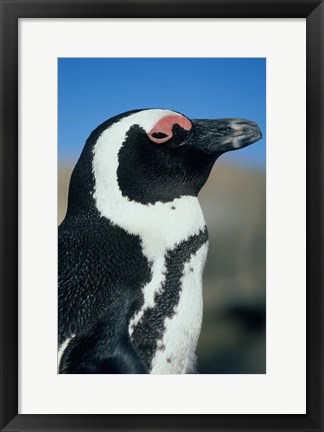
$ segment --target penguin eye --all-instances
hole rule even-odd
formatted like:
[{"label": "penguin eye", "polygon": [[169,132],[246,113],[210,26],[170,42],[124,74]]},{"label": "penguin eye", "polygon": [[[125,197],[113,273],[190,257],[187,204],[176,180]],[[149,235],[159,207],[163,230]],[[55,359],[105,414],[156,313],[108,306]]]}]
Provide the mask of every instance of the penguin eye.
[{"label": "penguin eye", "polygon": [[151,141],[155,142],[153,143],[161,144],[166,142],[172,138],[172,133],[170,134],[159,131],[155,131],[151,133],[149,133],[147,134]]},{"label": "penguin eye", "polygon": [[166,136],[168,135],[162,132],[155,132],[152,134],[152,138],[153,137],[157,139],[160,139],[168,137]]},{"label": "penguin eye", "polygon": [[181,115],[177,113],[173,113],[161,117],[153,126],[151,130],[147,132],[147,135],[151,141],[157,144],[162,144],[167,142],[173,138],[176,134],[177,142],[179,137],[179,133],[183,134],[184,132],[186,133],[192,129],[192,124],[190,120]]}]

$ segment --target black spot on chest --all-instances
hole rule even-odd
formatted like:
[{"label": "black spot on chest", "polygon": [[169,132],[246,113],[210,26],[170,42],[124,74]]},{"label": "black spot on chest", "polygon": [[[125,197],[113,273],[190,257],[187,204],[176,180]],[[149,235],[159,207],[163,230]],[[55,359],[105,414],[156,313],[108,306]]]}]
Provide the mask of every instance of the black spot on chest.
[{"label": "black spot on chest", "polygon": [[175,312],[175,308],[179,301],[181,290],[181,279],[185,265],[190,259],[192,255],[198,251],[201,246],[207,242],[208,238],[207,227],[196,235],[191,236],[189,239],[181,242],[172,250],[167,253],[165,258],[166,268],[165,280],[162,285],[160,292],[154,295],[155,306],[145,310],[141,319],[135,328],[132,335],[132,339],[146,367],[149,369],[155,353],[158,348],[158,341],[162,339],[165,329],[164,322],[167,317],[171,318]]}]

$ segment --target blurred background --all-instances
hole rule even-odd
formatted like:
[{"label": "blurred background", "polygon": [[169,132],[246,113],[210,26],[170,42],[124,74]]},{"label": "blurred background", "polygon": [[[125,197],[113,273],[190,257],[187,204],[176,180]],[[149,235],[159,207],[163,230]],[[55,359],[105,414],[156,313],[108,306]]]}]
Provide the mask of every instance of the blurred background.
[{"label": "blurred background", "polygon": [[266,126],[266,60],[262,58],[133,58],[129,59],[109,58],[59,58],[58,66],[58,224],[62,222],[66,211],[69,180],[74,166],[91,131],[108,118],[129,110],[143,108],[166,108],[178,111],[191,118],[215,118],[236,117],[245,118],[257,122],[263,132],[263,139],[250,147],[223,155],[216,163],[208,181],[200,193],[199,197],[209,231],[209,251],[204,276],[204,311],[203,324],[197,351],[199,373],[245,374],[266,373],[266,150],[265,146]]}]

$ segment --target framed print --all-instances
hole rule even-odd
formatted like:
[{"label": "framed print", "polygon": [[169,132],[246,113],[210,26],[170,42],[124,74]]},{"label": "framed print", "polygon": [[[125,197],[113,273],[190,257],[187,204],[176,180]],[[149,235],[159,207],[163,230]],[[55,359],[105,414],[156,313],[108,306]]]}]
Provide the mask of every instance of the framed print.
[{"label": "framed print", "polygon": [[276,2],[109,2],[71,1],[15,2],[1,1],[2,32],[1,61],[1,317],[1,430],[244,430],[324,430],[321,408],[323,396],[322,203],[323,91],[323,5],[322,1]]},{"label": "framed print", "polygon": [[[200,374],[262,374],[266,372],[265,291],[265,102],[266,58],[58,58],[59,120],[58,158],[59,262],[59,369],[61,374],[93,373],[105,370],[124,373],[136,371],[153,375]],[[84,277],[98,294],[98,308],[106,294],[116,306],[118,278],[126,274],[125,261],[131,267],[134,259],[140,269],[134,272],[135,301],[130,301],[132,310],[126,331],[137,349],[126,355],[128,362],[121,355],[95,365],[91,360],[85,366],[73,346],[85,344],[84,338],[69,331],[70,326],[81,324],[76,306],[71,310],[70,290],[81,300],[83,296],[79,277]],[[82,142],[83,136],[72,138],[72,130],[79,135],[83,135],[80,117],[90,119],[94,113],[99,124],[101,118],[113,117],[91,133],[77,163],[75,155],[81,150],[70,142]],[[87,168],[91,165],[96,186],[81,199],[80,193]],[[73,267],[79,256],[82,262],[86,253],[89,271],[75,279]],[[102,190],[109,190],[109,205],[99,204],[101,171],[115,173],[109,177],[103,176]],[[113,257],[114,267],[110,265],[112,258],[105,259],[98,265],[96,249],[91,240],[94,236],[103,241],[100,257]],[[79,250],[70,236],[87,236],[88,246]],[[137,121],[143,129],[150,121],[157,122],[149,134],[135,132]],[[127,245],[132,236],[140,237],[141,248],[134,245],[122,253],[122,244]],[[97,217],[83,207],[90,197],[91,206],[98,217],[101,211],[107,216],[97,218],[97,228],[92,225]],[[200,281],[207,248],[207,234],[209,239],[208,255],[204,271],[203,294]],[[74,102],[81,92],[88,104],[77,107]],[[109,244],[117,226],[116,236],[127,236],[115,245]],[[142,103],[148,106],[172,106],[172,110],[140,108]],[[109,150],[109,156],[92,157],[90,148],[97,152]],[[112,111],[108,111],[106,98],[116,100]],[[180,113],[185,111],[188,117],[217,118],[213,120],[192,120]],[[104,238],[96,231],[103,223],[107,230]],[[80,234],[78,221],[90,218]],[[100,290],[102,271],[110,276]],[[205,106],[205,112],[192,106],[200,103]],[[121,140],[113,138],[112,130],[121,135]],[[137,254],[143,246],[145,260]],[[135,151],[142,140],[147,144]],[[116,110],[127,112],[114,117]],[[129,130],[125,141],[123,127]],[[163,93],[156,88],[158,83],[164,89]],[[113,224],[106,226],[106,220],[114,220]],[[125,296],[128,300],[134,296],[132,292]],[[111,321],[112,313],[107,309],[106,313]],[[114,289],[108,294],[106,284]],[[94,193],[97,197],[95,203],[91,200]],[[102,144],[114,141],[114,146]],[[109,164],[103,169],[103,159]],[[95,90],[93,82],[100,82]],[[106,95],[98,98],[98,91]],[[218,335],[217,327],[224,329]]]}]

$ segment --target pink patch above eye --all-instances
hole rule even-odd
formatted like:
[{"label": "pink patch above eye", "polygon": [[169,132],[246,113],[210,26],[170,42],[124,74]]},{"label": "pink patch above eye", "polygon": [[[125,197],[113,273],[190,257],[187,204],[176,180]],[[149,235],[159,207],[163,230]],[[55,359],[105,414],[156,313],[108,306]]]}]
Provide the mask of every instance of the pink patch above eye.
[{"label": "pink patch above eye", "polygon": [[185,117],[179,114],[173,114],[164,117],[157,122],[154,126],[148,133],[150,140],[156,143],[161,144],[167,142],[172,136],[172,129],[175,124],[177,124],[186,130],[190,130],[192,127],[191,121]]}]

